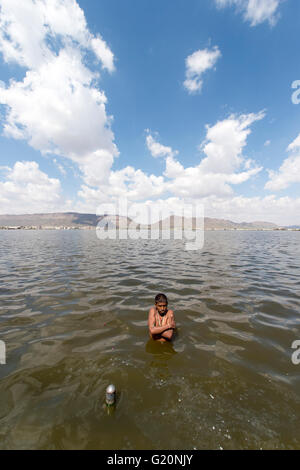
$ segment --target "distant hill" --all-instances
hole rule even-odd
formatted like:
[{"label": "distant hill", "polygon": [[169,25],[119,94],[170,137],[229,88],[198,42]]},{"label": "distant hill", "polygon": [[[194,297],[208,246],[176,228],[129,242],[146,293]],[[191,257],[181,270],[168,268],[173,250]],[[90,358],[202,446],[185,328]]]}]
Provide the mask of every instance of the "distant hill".
[{"label": "distant hill", "polygon": [[[104,215],[106,216],[98,216],[94,214],[85,214],[73,212],[55,213],[37,214],[17,215],[0,215],[0,227],[19,227],[48,228],[91,228],[96,227],[99,221],[103,219],[107,222],[111,223],[121,228],[126,228],[130,222],[132,228],[139,225],[133,223],[128,217]],[[244,222],[238,223],[229,220],[204,217],[204,226],[205,230],[233,230],[244,229],[248,230],[277,229],[280,227],[275,224],[261,221],[257,221],[249,223]],[[152,227],[158,229],[164,224],[170,224],[170,229],[181,228],[183,222],[182,217],[172,216],[171,217],[152,225]],[[195,226],[195,219],[189,219],[193,227]],[[146,228],[149,226],[141,225],[140,228]]]},{"label": "distant hill", "polygon": [[276,224],[262,221],[257,221],[248,223],[246,222],[238,223],[228,220],[223,219],[219,219],[205,218],[204,221],[206,231],[208,229],[245,229],[252,230],[273,229],[280,228]]},{"label": "distant hill", "polygon": [[7,226],[24,226],[47,227],[65,226],[66,227],[76,226],[80,227],[89,226],[96,226],[100,218],[94,214],[83,214],[72,212],[67,213],[55,213],[37,214],[15,215],[0,215],[0,227]]},{"label": "distant hill", "polygon": [[[238,223],[228,220],[204,217],[204,226],[205,230],[222,230],[247,229],[251,230],[256,229],[273,229],[278,228],[276,224],[266,222]],[[151,226],[154,228],[158,228],[165,224],[168,226],[169,223],[171,229],[177,228],[180,229],[183,225],[183,218],[178,216],[172,216],[168,218],[156,223]],[[188,223],[188,227],[196,228],[196,218],[187,218],[185,219]],[[198,222],[197,226],[201,227],[200,223]]]}]

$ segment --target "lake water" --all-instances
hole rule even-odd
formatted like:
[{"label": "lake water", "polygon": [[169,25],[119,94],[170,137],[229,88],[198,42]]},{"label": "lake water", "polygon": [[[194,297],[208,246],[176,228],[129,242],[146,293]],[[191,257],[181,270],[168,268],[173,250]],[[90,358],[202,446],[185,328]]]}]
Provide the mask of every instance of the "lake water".
[{"label": "lake water", "polygon": [[[0,449],[300,449],[300,366],[292,363],[292,342],[300,339],[299,317],[300,305],[300,232],[205,232],[205,243],[202,251],[185,251],[182,241],[152,240],[99,241],[94,231],[0,231],[0,339],[6,343],[6,365],[0,365]],[[148,311],[157,292],[167,293],[170,307],[174,310],[178,329],[173,343],[161,344],[149,339],[147,324]],[[104,404],[105,388],[113,382],[118,392],[116,408],[110,411]]]}]

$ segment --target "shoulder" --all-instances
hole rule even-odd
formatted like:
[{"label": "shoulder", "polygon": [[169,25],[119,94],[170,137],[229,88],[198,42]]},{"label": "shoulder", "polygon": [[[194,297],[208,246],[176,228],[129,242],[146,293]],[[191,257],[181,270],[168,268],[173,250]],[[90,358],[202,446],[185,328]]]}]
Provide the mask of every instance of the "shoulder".
[{"label": "shoulder", "polygon": [[174,317],[174,311],[170,309],[168,310],[168,314],[170,317]]},{"label": "shoulder", "polygon": [[151,307],[149,310],[149,316],[152,315],[156,314],[155,313],[155,307]]},{"label": "shoulder", "polygon": [[148,324],[152,326],[154,326],[155,322],[155,308],[153,307],[151,307],[149,311],[148,318]]}]

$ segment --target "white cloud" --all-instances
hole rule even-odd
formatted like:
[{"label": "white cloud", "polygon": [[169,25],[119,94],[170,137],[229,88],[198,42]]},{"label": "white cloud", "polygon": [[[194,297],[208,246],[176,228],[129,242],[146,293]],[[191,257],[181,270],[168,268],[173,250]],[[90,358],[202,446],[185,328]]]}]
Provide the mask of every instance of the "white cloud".
[{"label": "white cloud", "polygon": [[206,138],[199,148],[204,152],[205,156],[196,167],[185,168],[171,156],[167,157],[165,175],[172,180],[166,184],[167,189],[177,196],[186,197],[205,197],[211,195],[215,195],[228,197],[233,194],[232,185],[241,184],[262,170],[262,167],[257,166],[252,160],[244,157],[242,153],[243,149],[246,145],[247,137],[251,133],[250,126],[256,121],[260,120],[265,116],[264,111],[256,114],[253,113],[245,115],[232,115],[228,118],[222,121],[217,122],[214,126],[207,126],[207,131]]},{"label": "white cloud", "polygon": [[131,201],[143,201],[148,198],[156,198],[162,195],[166,190],[165,180],[162,176],[148,175],[139,169],[135,170],[132,166],[128,166],[120,171],[111,171],[108,180],[96,189],[83,184],[78,194],[80,199],[76,205],[75,210],[91,212],[95,212],[100,203],[111,203],[123,197]]},{"label": "white cloud", "polygon": [[125,196],[131,200],[143,200],[149,197],[156,197],[161,195],[165,191],[164,184],[164,178],[161,176],[147,175],[140,169],[136,170],[132,167],[129,166],[119,171],[112,171],[109,178],[110,189],[107,191],[115,196]]},{"label": "white cloud", "polygon": [[153,136],[149,133],[151,131],[147,130],[148,134],[146,138],[146,143],[149,150],[151,154],[154,158],[160,157],[164,157],[176,155],[179,151],[173,151],[171,147],[165,146],[161,144],[156,140],[155,140]]},{"label": "white cloud", "polygon": [[244,19],[250,22],[251,26],[255,26],[264,22],[268,21],[270,25],[274,26],[278,19],[278,8],[282,0],[215,0],[218,7],[236,6],[238,10],[243,11]]},{"label": "white cloud", "polygon": [[290,144],[289,145],[287,149],[287,151],[292,151],[299,150],[300,148],[300,134],[299,134],[294,141]]},{"label": "white cloud", "polygon": [[296,183],[300,183],[300,133],[295,140],[287,147],[287,151],[291,152],[295,152],[285,159],[281,165],[278,171],[268,170],[269,176],[269,181],[265,185],[265,189],[273,191],[277,191],[282,190],[288,188],[291,184]]},{"label": "white cloud", "polygon": [[54,161],[55,166],[59,169],[60,173],[64,175],[64,177],[67,173],[64,167],[54,158],[53,163]]},{"label": "white cloud", "polygon": [[206,138],[200,148],[203,150],[207,157],[201,163],[201,169],[208,172],[230,173],[239,167],[243,161],[242,151],[246,144],[247,138],[251,132],[250,127],[254,122],[264,118],[265,113],[262,111],[256,114],[254,113],[239,115],[241,116],[233,115],[226,119],[218,122],[212,127],[207,126],[207,133]]},{"label": "white cloud", "polygon": [[242,153],[243,149],[246,145],[247,138],[251,131],[249,126],[264,117],[264,112],[239,116],[233,115],[211,127],[207,126],[207,136],[201,147],[205,156],[197,166],[185,168],[175,157],[176,152],[170,147],[165,147],[159,143],[149,134],[146,139],[149,149],[153,155],[165,157],[166,167],[163,176],[147,175],[142,171],[128,166],[122,170],[110,173],[107,184],[103,183],[100,190],[93,190],[88,187],[83,187],[80,192],[80,196],[86,204],[95,204],[98,199],[98,204],[119,197],[125,197],[132,201],[144,201],[151,198],[158,198],[171,193],[173,197],[194,199],[212,196],[230,198],[233,194],[232,186],[241,184],[257,174],[262,168],[258,166],[250,159],[245,158]]},{"label": "white cloud", "polygon": [[50,60],[51,56],[56,54],[50,42],[60,39],[65,46],[70,40],[75,42],[82,48],[93,50],[98,58],[102,63],[103,68],[113,71],[114,67],[113,61],[114,57],[108,46],[99,35],[95,37],[88,30],[84,14],[75,0],[25,0],[21,2],[17,0],[1,0],[0,31],[0,48],[6,61],[12,61],[31,69],[38,68],[41,63]]},{"label": "white cloud", "polygon": [[[99,203],[112,201],[122,195],[139,204],[157,204],[178,209],[184,199],[205,204],[207,216],[228,218],[239,221],[260,219],[283,223],[295,223],[295,213],[299,213],[300,199],[277,198],[273,195],[263,198],[248,198],[234,195],[232,187],[242,183],[257,174],[262,169],[243,155],[252,123],[264,117],[264,113],[241,115],[234,115],[207,128],[206,138],[200,148],[205,154],[197,166],[185,168],[175,157],[179,152],[158,142],[158,138],[148,133],[146,143],[153,157],[164,157],[167,164],[163,176],[150,175],[129,166],[119,171],[111,171],[114,159],[118,154],[111,128],[112,119],[107,115],[105,93],[98,88],[99,75],[87,67],[86,52],[93,52],[103,68],[110,72],[114,71],[114,55],[100,35],[94,36],[88,30],[83,11],[75,0],[1,0],[0,23],[0,49],[6,62],[14,62],[25,68],[25,77],[19,81],[13,80],[7,85],[0,85],[0,102],[5,106],[6,115],[3,127],[5,135],[17,139],[26,139],[31,146],[42,152],[66,157],[77,165],[83,176],[83,182],[77,203],[65,202],[62,196],[60,181],[45,174],[36,162],[17,162],[12,169],[4,165],[0,169],[4,175],[0,182],[0,213],[20,213],[77,210],[94,213]],[[201,90],[204,72],[214,67],[221,54],[216,47],[197,51],[186,59],[186,87],[191,93]],[[219,0],[219,6],[238,5],[243,9],[245,17],[253,26],[264,21],[275,22],[279,1]],[[269,188],[284,187],[294,181],[300,173],[300,156],[294,154],[284,161],[278,172],[272,172]],[[288,147],[289,152],[300,150],[300,135]],[[54,157],[54,163],[64,172],[58,160]],[[161,199],[168,194],[173,195],[167,199]]]},{"label": "white cloud", "polygon": [[[164,153],[166,165],[163,177],[149,176],[142,172],[131,167],[112,173],[107,187],[95,191],[90,188],[81,191],[82,202],[80,207],[90,210],[102,202],[112,202],[119,196],[127,197],[131,201],[135,201],[135,207],[141,209],[146,206],[153,209],[156,215],[158,208],[168,210],[179,216],[183,203],[200,204],[204,205],[205,217],[211,217],[227,219],[238,222],[268,221],[282,225],[300,224],[296,214],[300,214],[300,198],[282,197],[278,198],[274,195],[263,197],[245,197],[234,193],[232,186],[241,184],[260,172],[262,168],[243,154],[252,125],[263,118],[266,113],[262,111],[255,114],[232,115],[212,126],[207,126],[206,138],[200,147],[205,156],[197,166],[185,168],[169,151]],[[293,173],[299,175],[300,171],[294,168]],[[164,197],[171,193],[171,197]]]},{"label": "white cloud", "polygon": [[191,93],[200,92],[202,88],[203,82],[202,77],[205,72],[210,69],[214,67],[217,61],[221,56],[221,52],[217,46],[215,46],[210,50],[208,49],[198,50],[193,53],[186,58],[186,79],[184,82],[184,87]]},{"label": "white cloud", "polygon": [[202,199],[201,203],[203,203],[205,208],[205,215],[209,217],[228,219],[237,222],[248,222],[261,221],[272,222],[281,225],[285,225],[300,224],[300,198],[281,197],[277,198],[273,195],[263,197],[253,197],[235,196],[228,198],[221,198],[216,196],[212,196],[208,198]]},{"label": "white cloud", "polygon": [[[234,222],[250,222],[261,221],[274,223],[280,225],[292,225],[296,224],[300,225],[300,198],[282,197],[278,198],[273,195],[262,197],[246,197],[237,195],[229,197],[222,197],[215,195],[200,198],[174,197],[155,199],[150,199],[140,202],[129,203],[128,207],[135,209],[137,216],[133,218],[137,222],[147,223],[150,214],[152,222],[159,220],[164,212],[180,216],[185,203],[185,208],[190,209],[185,212],[185,215],[192,216],[191,209],[198,204],[204,207],[204,216],[206,217],[230,220]],[[87,201],[77,207],[84,212],[89,212],[92,207],[93,211],[96,203],[113,203],[112,199],[103,199],[99,202],[99,196],[94,193],[94,201],[90,195],[91,206],[89,206]],[[145,206],[150,211],[145,215]]]},{"label": "white cloud", "polygon": [[114,66],[114,56],[112,52],[103,39],[98,35],[96,38],[92,38],[91,41],[91,45],[93,50],[96,55],[101,61],[103,65],[103,67],[108,69],[110,72],[114,71],[115,67]]},{"label": "white cloud", "polygon": [[165,176],[172,179],[175,179],[180,176],[184,172],[184,168],[182,164],[173,158],[173,156],[168,156],[166,160],[166,165]]},{"label": "white cloud", "polygon": [[265,147],[266,145],[266,147],[270,145],[271,143],[271,141],[270,140],[266,140],[264,144]]},{"label": "white cloud", "polygon": [[5,213],[14,214],[18,213],[49,212],[60,209],[65,207],[61,193],[61,185],[59,180],[54,178],[49,178],[48,175],[41,171],[38,164],[33,161],[22,162],[18,160],[12,168],[7,168],[5,178],[0,183],[0,213]]},{"label": "white cloud", "polygon": [[[250,178],[258,173],[263,168],[259,167],[253,168],[250,170],[237,173],[228,174],[222,173],[206,173],[202,170],[200,165],[197,167],[184,168],[180,175],[178,174],[172,181],[167,184],[167,189],[175,195],[182,197],[194,197],[192,198],[205,197],[210,195],[227,196],[231,196],[233,193],[232,185],[236,185],[245,182]],[[170,174],[167,169],[166,175]]]},{"label": "white cloud", "polygon": [[[0,48],[6,61],[16,61],[27,69],[24,79],[19,82],[12,80],[8,86],[2,85],[0,89],[0,102],[6,106],[6,119],[4,123],[4,134],[15,139],[26,139],[31,146],[43,153],[52,153],[69,158],[78,165],[83,174],[84,181],[91,186],[99,184],[108,177],[113,160],[118,154],[111,128],[111,119],[106,112],[106,95],[96,87],[96,81],[99,77],[84,64],[86,49],[94,50],[103,67],[113,71],[113,55],[100,36],[94,37],[88,31],[83,12],[74,0],[27,0],[23,2],[16,0],[3,0],[1,6],[0,27]],[[57,50],[52,49],[52,42],[56,43]]]},{"label": "white cloud", "polygon": [[284,160],[278,171],[269,170],[269,181],[265,185],[265,189],[273,191],[277,191],[282,190],[288,188],[291,184],[296,183],[300,183],[300,154],[296,155],[292,155]]}]

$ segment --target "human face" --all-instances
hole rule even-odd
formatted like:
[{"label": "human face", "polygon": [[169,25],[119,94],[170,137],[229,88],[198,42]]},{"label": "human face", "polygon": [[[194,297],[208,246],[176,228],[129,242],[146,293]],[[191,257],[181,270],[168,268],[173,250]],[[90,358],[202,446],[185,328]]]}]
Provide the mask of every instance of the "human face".
[{"label": "human face", "polygon": [[161,316],[165,314],[167,311],[167,303],[162,301],[157,303],[156,302],[156,307],[158,312]]}]

